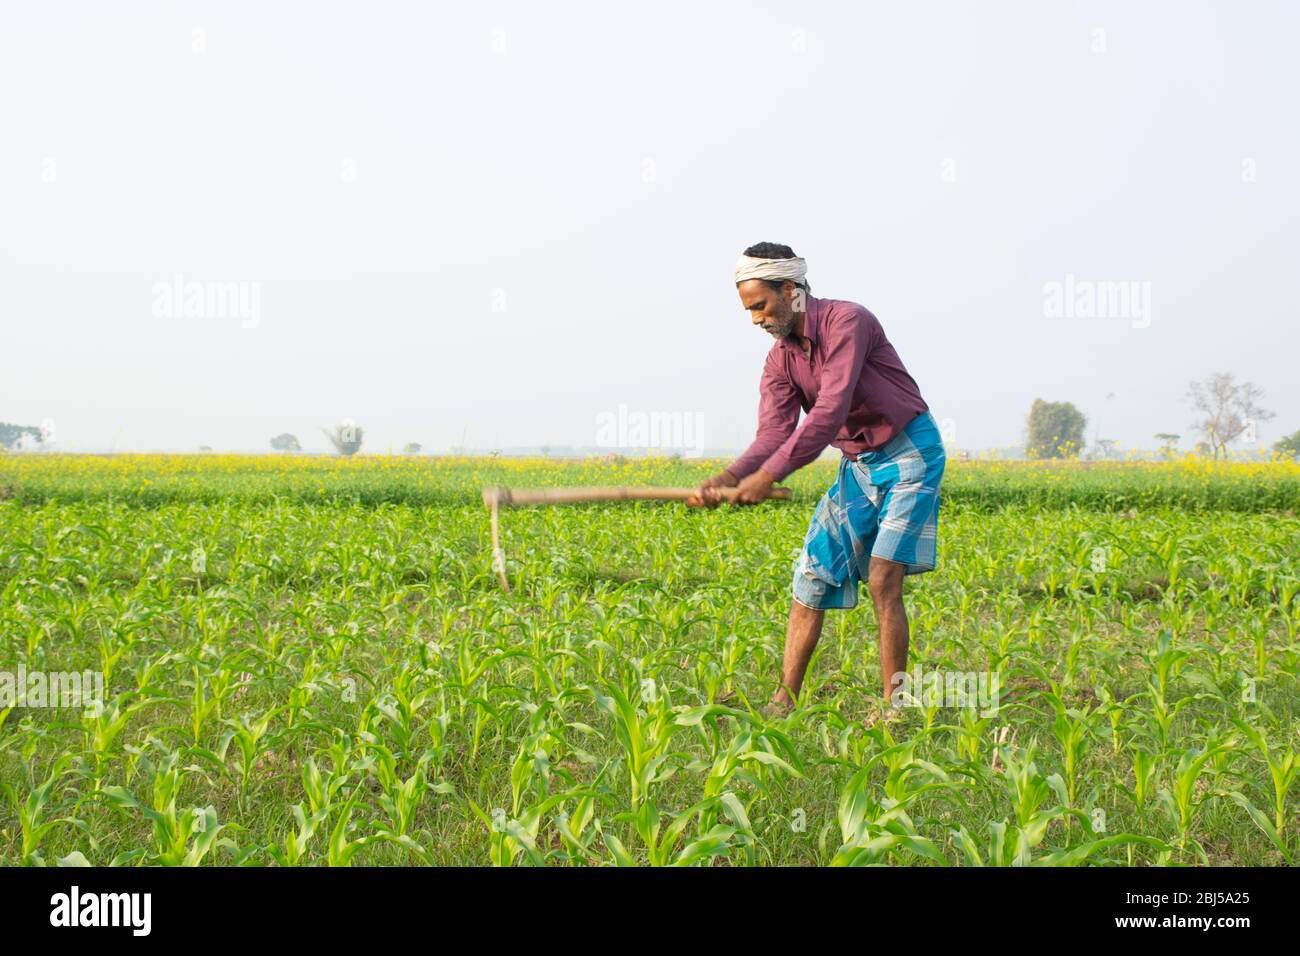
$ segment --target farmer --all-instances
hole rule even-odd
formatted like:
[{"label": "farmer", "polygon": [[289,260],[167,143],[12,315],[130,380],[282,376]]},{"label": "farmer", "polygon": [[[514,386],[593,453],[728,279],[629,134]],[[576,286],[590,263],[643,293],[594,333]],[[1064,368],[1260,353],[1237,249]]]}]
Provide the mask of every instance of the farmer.
[{"label": "farmer", "polygon": [[[767,355],[761,378],[757,438],[733,464],[701,484],[687,504],[714,508],[720,501],[719,487],[737,487],[739,504],[755,504],[767,498],[774,484],[816,459],[829,443],[843,452],[836,480],[818,503],[796,564],[780,686],[763,713],[770,717],[789,713],[799,695],[808,663],[820,636],[825,609],[848,609],[857,605],[859,581],[867,581],[880,629],[880,653],[886,717],[897,715],[887,704],[899,676],[907,671],[909,631],[902,595],[904,576],[933,570],[936,564],[936,531],[946,453],[928,405],[887,338],[879,320],[861,304],[811,296],[804,262],[786,245],[763,243],[747,248],[734,268],[737,292],[752,321],[776,340]],[[798,428],[801,409],[808,414]]]}]

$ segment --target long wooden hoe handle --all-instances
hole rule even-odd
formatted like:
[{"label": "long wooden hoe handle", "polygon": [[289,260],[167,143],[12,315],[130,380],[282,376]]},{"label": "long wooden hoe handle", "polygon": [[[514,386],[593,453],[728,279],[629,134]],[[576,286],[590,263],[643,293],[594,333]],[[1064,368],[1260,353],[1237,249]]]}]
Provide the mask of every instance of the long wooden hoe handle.
[{"label": "long wooden hoe handle", "polygon": [[[515,489],[501,487],[484,488],[483,502],[488,506],[508,507],[539,504],[568,504],[634,500],[684,501],[696,492],[697,488],[625,486],[618,487],[556,488]],[[734,503],[738,489],[724,487],[718,489],[724,502]],[[790,489],[779,487],[771,489],[771,499],[790,500]]]},{"label": "long wooden hoe handle", "polygon": [[[503,589],[509,594],[511,590],[505,571],[504,555],[499,543],[498,508],[538,504],[566,504],[632,500],[659,500],[670,501],[685,500],[695,493],[696,488],[627,486],[621,487],[516,489],[502,487],[488,487],[483,490],[483,500],[490,510],[493,563]],[[790,489],[777,487],[771,490],[770,498],[778,500],[790,500]],[[720,488],[721,498],[733,504],[738,493],[736,488]]]}]

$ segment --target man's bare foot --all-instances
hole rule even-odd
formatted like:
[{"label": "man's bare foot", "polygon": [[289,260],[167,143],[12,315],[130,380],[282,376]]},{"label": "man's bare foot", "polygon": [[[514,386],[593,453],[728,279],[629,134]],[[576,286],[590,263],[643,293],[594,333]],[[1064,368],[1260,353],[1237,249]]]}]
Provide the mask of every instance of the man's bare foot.
[{"label": "man's bare foot", "polygon": [[787,697],[781,696],[777,696],[760,711],[761,716],[768,720],[780,719],[789,715],[794,708],[794,704]]},{"label": "man's bare foot", "polygon": [[864,722],[868,728],[878,723],[896,723],[904,717],[903,710],[888,703],[874,703]]}]

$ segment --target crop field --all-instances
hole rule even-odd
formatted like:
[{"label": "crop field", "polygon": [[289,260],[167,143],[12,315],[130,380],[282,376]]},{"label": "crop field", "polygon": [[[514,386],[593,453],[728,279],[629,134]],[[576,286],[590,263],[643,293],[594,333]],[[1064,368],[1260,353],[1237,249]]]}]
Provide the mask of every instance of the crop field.
[{"label": "crop field", "polygon": [[784,719],[759,716],[778,679],[794,556],[834,464],[820,463],[791,477],[794,502],[703,511],[652,503],[511,509],[500,516],[511,594],[496,581],[482,486],[695,485],[716,463],[662,459],[583,461],[361,457],[11,455],[0,457],[0,673],[98,673],[104,690],[96,707],[0,704],[0,864],[191,865],[1043,865],[1294,864],[1300,851],[1294,784],[1300,725],[1300,464],[950,462],[943,486],[937,570],[906,581],[912,669],[993,677],[1001,690],[995,707],[907,706],[898,720],[869,721],[881,692],[872,603],[829,615],[798,709]]}]

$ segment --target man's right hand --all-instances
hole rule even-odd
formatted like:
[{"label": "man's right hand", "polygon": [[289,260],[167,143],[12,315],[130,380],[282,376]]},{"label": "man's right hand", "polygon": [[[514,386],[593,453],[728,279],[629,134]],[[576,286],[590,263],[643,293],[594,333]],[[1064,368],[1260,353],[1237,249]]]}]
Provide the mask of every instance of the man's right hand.
[{"label": "man's right hand", "polygon": [[695,492],[686,500],[686,504],[691,507],[716,507],[721,503],[722,498],[718,491],[719,488],[737,486],[739,482],[735,475],[725,469],[718,474],[703,481]]}]

